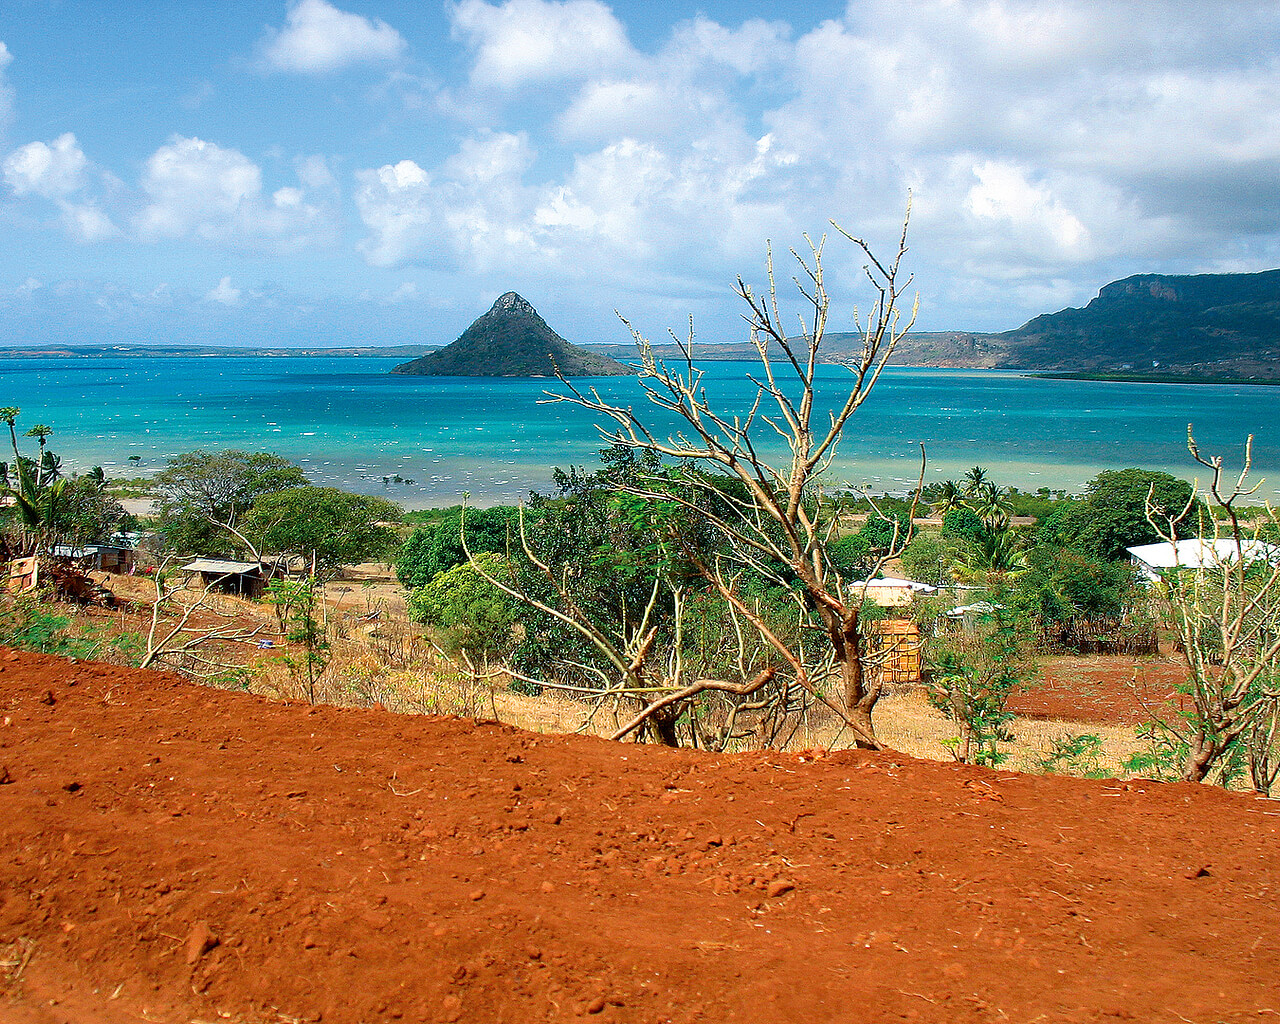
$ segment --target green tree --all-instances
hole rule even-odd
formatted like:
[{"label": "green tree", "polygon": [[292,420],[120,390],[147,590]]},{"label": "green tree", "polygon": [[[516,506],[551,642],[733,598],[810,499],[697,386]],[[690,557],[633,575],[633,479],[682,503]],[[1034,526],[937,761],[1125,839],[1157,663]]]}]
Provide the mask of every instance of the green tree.
[{"label": "green tree", "polygon": [[495,552],[477,552],[474,563],[464,562],[435,575],[429,582],[411,592],[409,606],[412,619],[440,629],[442,646],[451,654],[463,651],[484,656],[510,654],[512,647],[512,628],[516,618],[516,601],[490,582],[489,576],[508,582],[513,578],[511,567],[505,556]]},{"label": "green tree", "polygon": [[932,668],[926,690],[930,703],[956,724],[959,735],[947,744],[960,763],[996,766],[1008,757],[998,746],[1014,739],[1008,724],[1015,718],[1007,706],[1011,696],[1026,685],[1033,671],[1032,648],[1026,623],[1001,599],[1005,596],[997,590],[972,625],[948,625],[936,631],[926,642],[926,656]]},{"label": "green tree", "polygon": [[399,541],[393,525],[402,515],[400,508],[383,498],[349,493],[335,488],[303,486],[274,491],[258,496],[242,522],[242,534],[256,545],[260,553],[300,555],[312,563],[317,577],[322,581],[334,578],[348,565],[388,557]]},{"label": "green tree", "polygon": [[183,553],[230,556],[245,553],[247,545],[231,531],[238,530],[244,517],[260,497],[273,492],[307,485],[309,481],[297,465],[280,456],[265,452],[252,453],[236,450],[212,452],[198,450],[170,458],[168,466],[153,478],[153,484],[161,496],[159,507],[160,529],[169,547]]},{"label": "green tree", "polygon": [[[648,659],[648,652],[582,627],[614,668],[618,685],[633,693],[654,695],[638,720],[686,703],[714,684],[742,695],[777,675],[781,692],[802,692],[840,715],[857,744],[879,749],[871,715],[882,690],[878,675],[864,672],[864,637],[858,625],[863,603],[860,589],[845,586],[826,549],[835,534],[830,505],[822,500],[823,474],[837,452],[853,416],[869,397],[894,349],[914,321],[915,313],[899,306],[912,280],[905,270],[907,216],[896,251],[888,261],[877,258],[864,241],[833,225],[856,248],[872,293],[864,317],[856,317],[862,343],[845,365],[850,372],[847,388],[832,407],[824,408],[814,385],[831,307],[824,276],[824,240],[810,242],[807,256],[794,251],[796,283],[804,311],[797,319],[784,313],[770,253],[766,287],[758,293],[739,278],[736,291],[748,308],[744,315],[758,360],[755,398],[741,409],[728,413],[712,399],[695,359],[693,331],[679,344],[680,358],[669,365],[659,360],[650,342],[634,328],[643,394],[662,420],[677,419],[682,430],[667,435],[633,405],[616,405],[561,378],[564,398],[598,415],[612,444],[706,469],[682,478],[709,498],[705,503],[681,493],[628,484],[641,497],[677,501],[688,516],[718,533],[723,556],[700,566],[704,577],[778,661],[767,677],[742,683],[700,680],[693,690],[667,675],[657,686],[645,673],[662,677],[665,671]],[[773,633],[754,609],[739,583],[771,578],[794,593],[795,636],[824,637],[823,642],[794,644]],[[715,508],[725,494],[720,475],[734,477],[743,495]],[[786,454],[776,461],[762,449],[762,438],[780,436]]]},{"label": "green tree", "polygon": [[9,428],[14,462],[4,466],[3,489],[6,496],[12,499],[17,518],[17,530],[10,539],[13,549],[20,554],[41,554],[57,541],[55,523],[68,482],[60,476],[60,460],[44,446],[53,429],[41,424],[26,433],[38,438],[39,454],[34,458],[23,455],[18,448],[15,420],[21,411],[15,407],[0,408],[0,418]]},{"label": "green tree", "polygon": [[[411,590],[424,586],[437,575],[467,561],[461,538],[463,506],[455,506],[443,511],[439,517],[415,528],[400,550],[396,562],[396,573],[402,585]],[[518,509],[508,506],[496,506],[491,508],[467,508],[466,513],[467,544],[472,552],[504,552],[519,547]]]},{"label": "green tree", "polygon": [[301,646],[301,655],[285,654],[284,662],[303,688],[308,701],[314,704],[316,697],[316,685],[328,665],[330,644],[323,620],[316,615],[316,607],[319,600],[320,586],[316,577],[275,578],[268,584],[268,598],[276,606],[278,618],[287,639]]},{"label": "green tree", "polygon": [[953,569],[959,558],[961,546],[954,541],[945,538],[937,531],[921,531],[914,536],[900,557],[904,572],[912,580],[942,587],[951,581]]},{"label": "green tree", "polygon": [[[1113,561],[1125,559],[1127,547],[1158,542],[1162,536],[1153,521],[1167,531],[1171,522],[1182,517],[1192,499],[1192,487],[1185,481],[1161,471],[1130,468],[1125,470],[1104,471],[1089,482],[1083,499],[1069,507],[1055,525],[1062,542],[1103,560]],[[1197,514],[1182,518],[1184,537],[1188,528],[1195,530]],[[1151,497],[1152,519],[1147,514],[1149,493]]]},{"label": "green tree", "polygon": [[944,513],[941,536],[946,539],[957,539],[976,542],[987,533],[986,525],[974,510],[965,505],[959,505]]}]

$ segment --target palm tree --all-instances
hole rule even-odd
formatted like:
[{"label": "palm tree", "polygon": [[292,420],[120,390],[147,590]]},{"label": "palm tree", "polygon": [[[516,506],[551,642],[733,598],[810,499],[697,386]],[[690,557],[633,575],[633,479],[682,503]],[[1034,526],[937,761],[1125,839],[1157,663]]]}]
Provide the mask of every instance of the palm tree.
[{"label": "palm tree", "polygon": [[970,497],[976,496],[984,486],[991,482],[987,472],[982,466],[974,466],[964,474],[964,493]]},{"label": "palm tree", "polygon": [[1027,570],[1027,554],[1017,533],[1007,528],[989,531],[971,545],[960,557],[960,565],[969,577],[990,580],[999,577],[1017,578]]},{"label": "palm tree", "polygon": [[987,480],[976,492],[973,496],[974,511],[983,519],[989,533],[999,532],[1008,526],[1009,514],[1011,507],[1008,498],[1008,491]]},{"label": "palm tree", "polygon": [[960,485],[956,481],[948,479],[940,485],[937,499],[933,502],[932,507],[935,514],[941,517],[962,503],[963,491]]}]

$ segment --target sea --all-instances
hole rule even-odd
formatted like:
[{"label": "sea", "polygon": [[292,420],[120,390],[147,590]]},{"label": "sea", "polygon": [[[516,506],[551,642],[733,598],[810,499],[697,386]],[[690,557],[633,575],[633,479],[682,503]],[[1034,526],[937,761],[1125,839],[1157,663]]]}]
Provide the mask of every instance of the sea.
[{"label": "sea", "polygon": [[[567,389],[554,379],[451,378],[392,375],[393,358],[290,356],[105,357],[0,359],[0,405],[20,407],[19,430],[42,422],[55,430],[48,444],[74,472],[102,466],[109,477],[138,477],[157,472],[177,453],[228,448],[279,453],[300,464],[313,483],[384,496],[412,510],[469,500],[481,505],[518,502],[532,491],[551,492],[554,467],[596,467],[609,422],[564,398]],[[1000,485],[1079,492],[1101,470],[1140,466],[1206,482],[1207,476],[1186,451],[1189,423],[1204,454],[1224,456],[1225,465],[1238,474],[1247,436],[1253,435],[1253,479],[1265,478],[1254,500],[1280,500],[1280,387],[1125,383],[1042,379],[1014,372],[895,367],[886,369],[871,395],[849,420],[838,453],[825,474],[828,485],[888,493],[906,492],[918,479],[924,446],[926,482],[955,479],[979,465]],[[756,397],[753,362],[707,362],[702,385],[715,408],[729,415],[746,415]],[[651,403],[635,377],[577,380],[606,401],[635,409],[660,437],[680,429],[675,419]],[[850,372],[836,365],[817,371],[818,422],[848,394]],[[768,458],[785,457],[785,441],[764,418],[775,413],[762,405],[753,435]]]}]

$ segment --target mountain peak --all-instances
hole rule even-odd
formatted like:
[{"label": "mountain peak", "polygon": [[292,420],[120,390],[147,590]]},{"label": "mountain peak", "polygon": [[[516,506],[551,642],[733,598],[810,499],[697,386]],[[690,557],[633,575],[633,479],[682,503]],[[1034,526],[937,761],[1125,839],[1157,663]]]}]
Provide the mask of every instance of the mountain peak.
[{"label": "mountain peak", "polygon": [[549,327],[527,300],[513,291],[505,293],[454,342],[435,352],[395,367],[391,372],[414,375],[539,377],[543,376],[600,376],[629,374],[631,370],[617,361],[570,344]]},{"label": "mountain peak", "polygon": [[532,313],[536,315],[536,310],[527,300],[514,291],[508,291],[502,295],[495,301],[490,309],[490,313],[504,312],[523,313]]}]

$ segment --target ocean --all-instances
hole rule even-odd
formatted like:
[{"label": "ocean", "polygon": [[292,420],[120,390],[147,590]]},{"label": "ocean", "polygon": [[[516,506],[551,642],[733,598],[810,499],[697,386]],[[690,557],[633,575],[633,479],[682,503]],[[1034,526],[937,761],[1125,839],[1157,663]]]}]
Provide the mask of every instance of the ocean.
[{"label": "ocean", "polygon": [[[274,451],[298,462],[314,483],[385,496],[410,509],[455,503],[466,493],[478,504],[514,502],[533,490],[550,491],[552,467],[595,466],[602,439],[592,414],[569,403],[551,401],[546,392],[564,391],[555,380],[408,377],[388,374],[396,359],[369,357],[107,357],[95,358],[28,358],[0,360],[0,405],[20,406],[19,430],[41,422],[55,428],[49,444],[73,471],[101,465],[111,477],[143,476],[163,468],[169,456],[200,448]],[[1000,485],[1078,491],[1101,470],[1140,466],[1205,479],[1186,451],[1187,425],[1192,422],[1203,453],[1225,455],[1229,466],[1239,468],[1245,437],[1253,433],[1255,475],[1268,477],[1257,499],[1280,500],[1280,389],[1262,386],[1149,384],[1045,380],[1010,372],[890,368],[852,420],[827,478],[832,485],[901,492],[913,485],[919,471],[919,443],[927,446],[926,482],[960,477],[968,467],[981,464]],[[706,363],[705,387],[719,410],[746,413],[754,397],[753,363]],[[596,388],[604,399],[641,409],[664,437],[676,423],[651,411],[635,378],[600,378],[578,383]],[[827,365],[819,370],[818,405],[829,409],[842,399],[849,371]],[[766,454],[783,455],[781,440],[762,422],[756,434]]]}]

